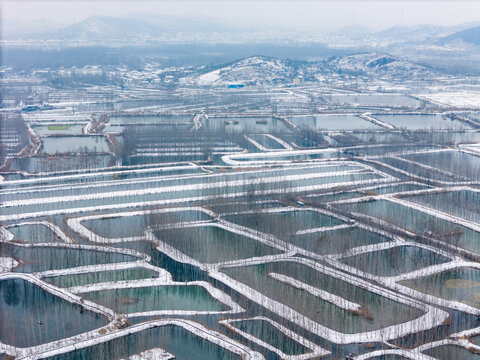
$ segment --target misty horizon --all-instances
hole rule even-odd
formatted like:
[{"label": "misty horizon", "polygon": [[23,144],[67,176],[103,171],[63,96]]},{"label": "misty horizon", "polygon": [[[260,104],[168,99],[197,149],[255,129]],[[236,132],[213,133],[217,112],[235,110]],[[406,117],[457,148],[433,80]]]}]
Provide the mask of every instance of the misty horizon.
[{"label": "misty horizon", "polygon": [[441,26],[452,26],[480,22],[480,4],[472,1],[390,1],[386,2],[372,1],[366,2],[344,1],[337,2],[323,1],[276,2],[274,8],[271,1],[229,1],[225,2],[211,1],[182,1],[181,9],[173,1],[137,1],[134,12],[124,1],[70,1],[66,4],[56,1],[40,2],[2,0],[0,4],[3,27],[7,27],[12,24],[36,24],[36,28],[57,29],[78,23],[92,16],[106,16],[114,18],[150,18],[168,16],[186,20],[190,19],[203,20],[245,27],[247,31],[249,26],[260,29],[267,28],[288,30],[300,32],[311,31],[334,32],[352,26],[361,26],[373,32],[377,32],[397,26],[432,25]]}]

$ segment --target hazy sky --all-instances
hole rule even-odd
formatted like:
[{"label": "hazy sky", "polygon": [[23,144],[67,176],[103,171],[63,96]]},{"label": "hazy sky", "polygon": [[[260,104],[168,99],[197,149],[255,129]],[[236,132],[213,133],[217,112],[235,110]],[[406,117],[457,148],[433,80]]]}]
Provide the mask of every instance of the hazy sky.
[{"label": "hazy sky", "polygon": [[125,1],[90,1],[86,0],[80,1],[61,0],[55,1],[0,0],[0,8],[2,12],[2,19],[22,21],[40,21],[54,23],[67,24],[79,21],[91,15],[123,16],[133,12],[145,12],[150,14],[177,15],[193,17],[211,17],[237,24],[260,24],[276,26],[291,27],[297,30],[306,29],[335,29],[354,24],[362,25],[377,30],[397,25],[430,24],[451,25],[480,20],[480,0],[465,1],[457,0],[431,1],[421,0],[399,1],[389,0],[367,1],[358,0],[350,1],[328,1],[324,0],[296,1],[260,0],[212,1]]}]

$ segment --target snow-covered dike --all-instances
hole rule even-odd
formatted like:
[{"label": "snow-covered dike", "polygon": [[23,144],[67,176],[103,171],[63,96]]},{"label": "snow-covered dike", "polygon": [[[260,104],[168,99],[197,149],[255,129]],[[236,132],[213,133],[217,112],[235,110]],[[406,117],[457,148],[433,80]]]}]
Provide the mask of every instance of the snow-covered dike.
[{"label": "snow-covered dike", "polygon": [[14,259],[15,258],[7,257],[0,257],[0,273],[7,272],[9,272],[14,268],[19,265],[19,262]]},{"label": "snow-covered dike", "polygon": [[[315,359],[329,354],[331,353],[314,343],[306,339],[295,332],[290,330],[282,325],[266,317],[260,316],[252,318],[234,320],[221,320],[220,323],[232,331],[238,333],[248,340],[256,343],[275,353],[285,360],[300,360]],[[246,332],[241,330],[233,325],[237,322],[246,321],[253,321],[255,320],[267,322],[279,331],[296,342],[308,348],[310,351],[304,354],[294,355],[288,355],[277,348]]]},{"label": "snow-covered dike", "polygon": [[229,351],[238,355],[244,360],[264,360],[264,357],[260,354],[218,332],[211,330],[196,322],[179,319],[165,319],[150,321],[135,325],[104,335],[82,341],[75,344],[67,344],[59,343],[57,348],[52,347],[44,349],[40,349],[33,353],[24,355],[19,359],[26,360],[35,360],[54,356],[100,344],[132,334],[157,327],[172,325],[181,327],[189,332],[198,336],[203,339],[226,349]]},{"label": "snow-covered dike", "polygon": [[361,314],[363,309],[361,305],[347,300],[339,296],[335,295],[323,290],[307,284],[300,281],[291,277],[281,274],[272,272],[267,274],[267,276],[296,288],[307,292],[342,309],[352,313]]}]

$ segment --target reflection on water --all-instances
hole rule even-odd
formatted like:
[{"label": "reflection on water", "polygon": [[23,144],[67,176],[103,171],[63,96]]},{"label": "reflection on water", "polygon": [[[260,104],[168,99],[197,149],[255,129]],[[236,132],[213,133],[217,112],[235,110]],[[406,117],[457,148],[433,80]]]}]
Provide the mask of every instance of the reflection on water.
[{"label": "reflection on water", "polygon": [[480,308],[480,270],[472,268],[458,268],[445,271],[435,274],[415,279],[402,281],[401,284],[430,295],[449,300],[458,301],[475,307]]},{"label": "reflection on water", "polygon": [[203,226],[197,227],[155,231],[155,235],[158,239],[167,243],[189,256],[202,263],[214,263],[260,256],[278,254],[280,251],[251,238],[228,231],[216,226]]},{"label": "reflection on water", "polygon": [[130,313],[159,310],[211,311],[223,311],[228,309],[211,296],[203,287],[194,285],[186,286],[167,285],[165,286],[158,286],[108,290],[97,291],[80,294],[82,297],[105,306],[121,313]]},{"label": "reflection on water", "polygon": [[46,360],[116,360],[134,355],[146,350],[154,348],[160,348],[164,349],[172,355],[176,356],[176,360],[241,360],[240,356],[203,339],[178,326],[171,325],[167,325],[146,330],[83,349],[62,355],[46,358]]},{"label": "reflection on water", "polygon": [[48,293],[39,287],[21,279],[0,280],[0,341],[6,344],[22,347],[27,347],[37,345],[71,336],[98,328],[107,324],[107,320],[98,314],[91,312]]},{"label": "reflection on water", "polygon": [[127,269],[107,271],[99,271],[91,273],[49,277],[44,279],[45,281],[60,287],[73,287],[104,282],[111,282],[131,280],[144,279],[158,277],[158,273],[156,271],[144,268],[130,268],[132,269]]},{"label": "reflection on water", "polygon": [[311,350],[291,338],[280,331],[269,322],[261,319],[251,319],[249,320],[244,320],[231,323],[231,325],[239,329],[240,330],[252,335],[278,349],[285,354],[290,355],[299,355],[311,352]]},{"label": "reflection on water", "polygon": [[449,259],[439,254],[426,249],[414,246],[399,246],[389,249],[365,253],[350,257],[345,258],[340,261],[346,264],[355,267],[365,272],[374,274],[380,276],[394,276],[427,267],[433,265],[447,262]]},{"label": "reflection on water", "polygon": [[480,354],[475,354],[464,348],[459,346],[453,345],[443,345],[424,351],[425,354],[433,357],[439,360],[450,360],[454,359],[459,360],[476,360],[480,359]]}]

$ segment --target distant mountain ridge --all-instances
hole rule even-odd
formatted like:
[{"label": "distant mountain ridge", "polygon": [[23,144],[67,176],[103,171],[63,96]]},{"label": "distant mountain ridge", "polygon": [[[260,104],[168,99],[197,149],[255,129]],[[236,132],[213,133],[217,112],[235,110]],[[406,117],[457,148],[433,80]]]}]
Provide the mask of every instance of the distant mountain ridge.
[{"label": "distant mountain ridge", "polygon": [[480,25],[472,28],[466,29],[438,39],[441,44],[445,44],[450,42],[459,41],[472,44],[480,47]]},{"label": "distant mountain ridge", "polygon": [[[13,22],[5,21],[8,26],[3,30],[9,39],[32,39],[57,40],[88,43],[101,43],[108,46],[109,41],[130,42],[135,39],[141,43],[143,39],[150,39],[162,40],[168,35],[170,39],[175,38],[175,34],[209,34],[236,35],[238,39],[242,39],[241,34],[253,33],[258,36],[265,30],[260,23],[258,27],[236,25],[226,21],[208,18],[189,18],[185,17],[144,13],[135,13],[123,17],[99,16],[92,16],[73,24],[56,30],[47,24],[36,24],[34,32],[29,32]],[[361,25],[350,25],[335,31],[325,32],[325,39],[327,43],[330,35],[336,40],[339,35],[344,38],[366,41],[371,39],[394,43],[403,42],[414,42],[437,41],[444,38],[446,43],[451,40],[449,36],[455,36],[467,42],[478,44],[475,28],[479,26],[479,22],[452,26],[430,25],[397,25],[381,31],[375,32]]]},{"label": "distant mountain ridge", "polygon": [[[80,41],[105,42],[111,40],[125,40],[143,38],[160,38],[166,34],[204,32],[211,32],[209,33],[234,31],[235,27],[216,21],[208,19],[194,19],[171,16],[165,16],[142,14],[136,14],[125,17],[97,16],[92,16],[74,24],[56,30],[43,33],[30,34],[29,36],[33,38],[58,39],[63,40]],[[28,37],[24,33],[21,37]]]},{"label": "distant mountain ridge", "polygon": [[480,25],[479,21],[452,26],[434,25],[429,24],[409,25],[397,25],[387,29],[367,35],[373,38],[387,40],[387,39],[399,41],[411,41],[415,42],[434,41],[451,36],[458,32],[466,32]]}]

